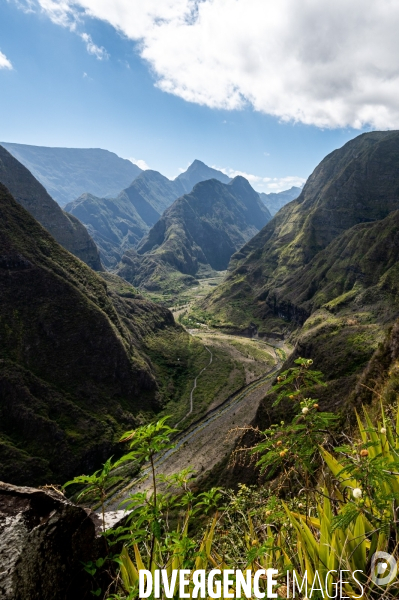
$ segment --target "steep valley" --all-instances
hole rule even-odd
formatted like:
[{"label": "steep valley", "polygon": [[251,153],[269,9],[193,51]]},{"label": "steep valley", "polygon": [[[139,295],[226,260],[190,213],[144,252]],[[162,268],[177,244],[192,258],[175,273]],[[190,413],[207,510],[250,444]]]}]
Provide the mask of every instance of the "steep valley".
[{"label": "steep valley", "polygon": [[[284,205],[272,219],[249,183],[242,176],[225,183],[214,179],[196,183],[192,191],[179,196],[158,220],[154,201],[138,204],[148,232],[135,249],[126,248],[115,272],[95,273],[67,252],[2,188],[1,286],[2,312],[0,324],[1,348],[1,477],[18,483],[60,481],[73,474],[92,469],[113,452],[120,452],[116,442],[121,432],[166,415],[179,430],[176,451],[157,456],[157,465],[169,474],[190,464],[197,472],[196,486],[256,480],[256,470],[227,464],[236,444],[253,442],[241,434],[246,425],[265,427],[289,416],[287,405],[274,409],[268,394],[279,370],[290,367],[298,356],[313,359],[315,367],[325,373],[327,386],[316,390],[321,407],[350,421],[362,382],[389,339],[390,329],[399,315],[398,287],[399,225],[399,132],[374,132],[360,136],[325,158],[311,175],[299,197]],[[118,200],[120,209],[132,210],[126,189]],[[148,483],[134,479],[125,491],[144,490]],[[126,479],[109,506],[115,508],[124,493]],[[87,208],[98,199],[85,197],[81,201]],[[105,211],[101,217],[108,228],[110,221]],[[203,173],[198,163],[190,174]],[[136,179],[143,186],[145,172]],[[187,176],[186,187],[195,180]]]},{"label": "steep valley", "polygon": [[[123,430],[136,426],[166,412],[185,412],[192,383],[208,353],[201,342],[188,335],[168,310],[145,299],[128,283],[112,274],[98,275],[62,248],[2,186],[0,200],[2,218],[0,224],[0,293],[1,297],[0,344],[0,431],[1,479],[19,484],[61,483],[72,475],[93,469],[112,452],[119,451],[116,443]],[[215,371],[202,395],[203,410],[222,392],[236,364],[227,353],[220,349],[214,362]],[[238,369],[238,378],[229,381],[231,392],[242,385],[242,377]]]}]

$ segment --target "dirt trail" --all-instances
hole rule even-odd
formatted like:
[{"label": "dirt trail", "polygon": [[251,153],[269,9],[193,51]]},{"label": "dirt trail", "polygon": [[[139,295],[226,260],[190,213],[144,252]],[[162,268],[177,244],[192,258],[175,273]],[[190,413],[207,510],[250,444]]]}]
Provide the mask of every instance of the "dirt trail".
[{"label": "dirt trail", "polygon": [[212,364],[213,358],[213,354],[210,349],[206,346],[204,346],[207,351],[209,352],[210,356],[210,360],[208,364],[202,369],[196,377],[194,381],[194,384],[190,394],[190,409],[186,415],[177,423],[176,423],[174,427],[177,428],[179,424],[183,422],[193,411],[193,394],[197,386],[197,381],[201,374]]}]

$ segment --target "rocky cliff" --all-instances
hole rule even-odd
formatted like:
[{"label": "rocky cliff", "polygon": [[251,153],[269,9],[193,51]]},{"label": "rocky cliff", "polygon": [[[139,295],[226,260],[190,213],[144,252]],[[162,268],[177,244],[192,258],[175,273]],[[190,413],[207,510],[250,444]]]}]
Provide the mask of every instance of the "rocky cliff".
[{"label": "rocky cliff", "polygon": [[285,279],[300,281],[304,275],[303,269],[307,267],[314,257],[324,250],[334,258],[335,249],[327,250],[330,243],[342,234],[356,225],[384,219],[391,212],[399,208],[399,132],[374,132],[361,135],[326,157],[310,176],[299,197],[283,207],[270,223],[232,258],[229,268],[230,272],[224,284],[203,305],[224,323],[246,328],[253,321],[265,332],[285,327],[288,321],[279,317],[278,308],[274,303],[275,291],[282,286]]}]

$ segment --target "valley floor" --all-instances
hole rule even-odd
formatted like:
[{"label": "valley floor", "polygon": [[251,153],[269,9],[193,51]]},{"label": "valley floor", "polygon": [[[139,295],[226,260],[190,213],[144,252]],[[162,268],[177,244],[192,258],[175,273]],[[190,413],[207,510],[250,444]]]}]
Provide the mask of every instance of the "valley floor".
[{"label": "valley floor", "polygon": [[[187,404],[187,412],[177,425],[182,430],[176,439],[174,448],[157,457],[156,466],[158,473],[170,475],[190,466],[198,479],[202,479],[230,455],[242,433],[242,429],[252,422],[261,401],[270,388],[274,376],[292,349],[283,342],[267,341],[226,334],[196,322],[195,327],[188,329],[189,333],[204,344],[213,358],[218,351],[229,356],[235,366],[225,383],[224,392],[213,399],[199,418],[194,421],[196,409],[195,403],[196,395],[207,382],[207,370],[213,362],[209,358],[207,364],[198,375],[195,388],[193,385],[191,398]],[[138,477],[119,489],[107,502],[107,511],[116,510],[122,501],[132,494],[149,488],[152,484],[148,477],[149,469],[146,465]],[[238,376],[234,371],[240,372],[245,376],[239,389],[237,389]],[[187,307],[175,311],[175,315]]]}]

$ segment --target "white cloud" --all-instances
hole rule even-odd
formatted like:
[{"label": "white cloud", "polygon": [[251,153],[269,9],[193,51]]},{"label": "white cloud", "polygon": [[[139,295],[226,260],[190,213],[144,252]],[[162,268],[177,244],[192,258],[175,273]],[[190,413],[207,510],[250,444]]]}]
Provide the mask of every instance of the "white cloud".
[{"label": "white cloud", "polygon": [[302,187],[307,179],[295,176],[288,176],[280,178],[264,177],[229,168],[223,168],[216,166],[212,167],[222,172],[232,178],[239,176],[245,177],[257,191],[266,193],[283,191],[289,189],[293,186]]},{"label": "white cloud", "polygon": [[129,158],[129,159],[133,164],[137,165],[140,169],[145,170],[151,169],[150,168],[145,161],[146,160],[141,159]]},{"label": "white cloud", "polygon": [[7,69],[12,70],[13,68],[13,67],[9,59],[0,51],[0,69]]},{"label": "white cloud", "polygon": [[93,43],[92,39],[90,35],[86,33],[83,33],[79,35],[86,44],[86,48],[89,54],[93,55],[99,60],[108,59],[109,55],[104,47],[100,47]]},{"label": "white cloud", "polygon": [[325,127],[361,127],[368,125],[377,128],[399,127],[399,71],[397,45],[397,33],[399,29],[399,2],[392,0],[282,0],[275,2],[259,0],[113,0],[36,0],[53,21],[70,27],[86,17],[93,17],[107,22],[131,40],[137,41],[140,54],[150,64],[159,88],[189,101],[215,108],[236,109],[249,105],[255,109],[282,119]]}]

